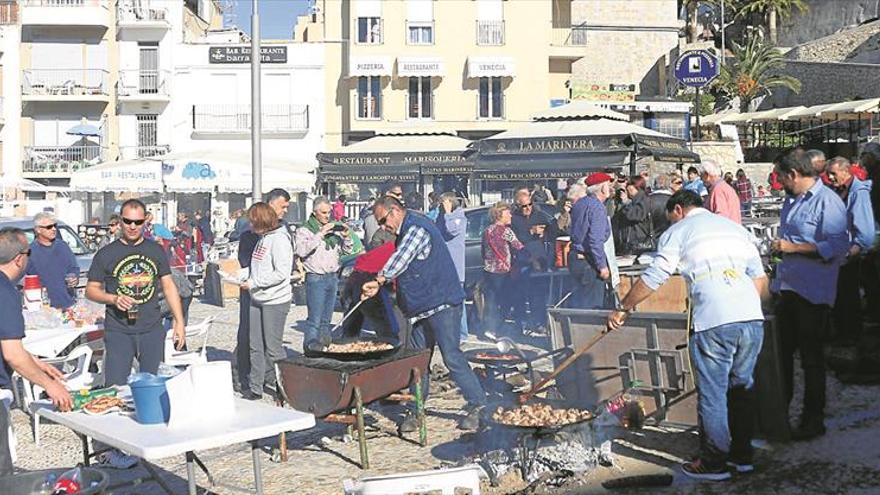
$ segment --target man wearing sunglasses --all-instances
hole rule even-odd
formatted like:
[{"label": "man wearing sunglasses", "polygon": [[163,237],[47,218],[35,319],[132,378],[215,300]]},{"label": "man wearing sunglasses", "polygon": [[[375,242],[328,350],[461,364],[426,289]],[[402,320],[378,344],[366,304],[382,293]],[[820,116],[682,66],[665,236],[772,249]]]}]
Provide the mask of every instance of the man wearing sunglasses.
[{"label": "man wearing sunglasses", "polygon": [[[549,288],[549,279],[530,277],[532,273],[546,272],[550,266],[551,245],[555,247],[557,234],[556,221],[534,201],[531,191],[526,187],[521,187],[515,193],[514,198],[516,207],[512,216],[511,227],[516,236],[524,245],[529,256],[518,256],[514,259],[512,275],[514,284],[513,291],[514,319],[518,324],[520,333],[531,331],[543,335],[546,331],[546,311]],[[529,312],[525,312],[527,303]]]},{"label": "man wearing sunglasses", "polygon": [[[393,280],[397,281],[397,302],[405,317],[414,325],[410,341],[414,347],[433,350],[436,343],[452,379],[459,388],[468,404],[459,425],[460,429],[475,429],[479,423],[479,411],[486,402],[486,395],[460,348],[461,317],[464,294],[451,256],[441,233],[432,221],[420,213],[407,209],[394,197],[386,196],[376,201],[372,211],[381,228],[396,235],[396,250],[380,271],[375,281],[365,283],[362,288],[362,298],[376,297],[381,286]],[[411,410],[399,427],[400,433],[413,431],[418,427],[416,417]],[[423,378],[422,390],[426,399],[429,388],[429,372]]]},{"label": "man wearing sunglasses", "polygon": [[28,245],[24,232],[16,228],[0,228],[0,316],[0,396],[0,477],[10,476],[14,473],[9,445],[9,408],[12,398],[12,388],[11,373],[15,371],[30,382],[43,388],[55,406],[60,410],[65,411],[71,408],[72,398],[62,382],[63,376],[59,370],[35,358],[25,350],[22,341],[25,335],[25,326],[22,312],[21,295],[15,285],[24,272],[31,250]]},{"label": "man wearing sunglasses", "polygon": [[[185,342],[185,330],[181,299],[171,274],[168,258],[160,245],[143,237],[147,211],[141,201],[132,199],[123,203],[121,208],[122,236],[96,253],[88,273],[87,298],[97,303],[106,305],[105,328],[105,354],[104,367],[105,385],[126,385],[135,358],[139,364],[139,371],[156,374],[164,356],[166,333],[159,304],[159,293],[163,292],[173,317],[173,336],[177,349],[182,349]],[[112,449],[100,461],[112,467],[125,468],[133,466],[137,461]]]},{"label": "man wearing sunglasses", "polygon": [[42,286],[46,287],[51,307],[65,309],[73,306],[75,302],[74,291],[79,278],[80,270],[76,259],[70,248],[64,240],[58,238],[58,221],[52,213],[40,212],[34,218],[34,240],[31,244],[31,255],[27,266],[26,275],[38,275]]}]

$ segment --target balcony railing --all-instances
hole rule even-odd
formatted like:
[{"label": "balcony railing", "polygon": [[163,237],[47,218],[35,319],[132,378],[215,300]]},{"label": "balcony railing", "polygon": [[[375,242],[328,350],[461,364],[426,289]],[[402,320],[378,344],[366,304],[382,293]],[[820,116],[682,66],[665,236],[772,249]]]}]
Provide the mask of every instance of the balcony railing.
[{"label": "balcony railing", "polygon": [[0,2],[0,25],[16,25],[19,21],[19,7],[17,1],[3,0],[5,1]]},{"label": "balcony railing", "polygon": [[119,148],[120,152],[120,159],[125,160],[163,156],[170,153],[170,145],[156,145],[154,146],[124,146]]},{"label": "balcony railing", "polygon": [[586,46],[587,42],[587,29],[585,25],[576,25],[578,26],[559,27],[551,26],[551,46]]},{"label": "balcony railing", "polygon": [[118,4],[117,9],[117,23],[135,23],[144,22],[142,23],[168,22],[168,12],[166,8],[156,6],[147,1],[139,2],[121,0]]},{"label": "balcony railing", "polygon": [[37,146],[25,147],[25,156],[22,171],[26,173],[57,174],[67,174],[96,165],[104,161],[105,153],[105,148],[97,145],[87,146]]},{"label": "balcony railing", "polygon": [[34,96],[38,95],[57,96],[105,96],[109,95],[107,80],[108,71],[101,69],[31,69],[23,71],[22,94]]},{"label": "balcony railing", "polygon": [[[219,104],[192,105],[193,131],[199,133],[246,133],[251,131],[251,105]],[[309,110],[308,105],[262,105],[262,128],[263,134],[278,134],[306,132],[309,128]]]},{"label": "balcony railing", "polygon": [[146,97],[165,96],[169,95],[167,84],[169,80],[169,71],[149,70],[121,70],[119,80],[117,84],[117,94],[121,97],[133,97],[142,96]]},{"label": "balcony railing", "polygon": [[27,7],[98,7],[107,5],[105,0],[23,0],[22,3]]},{"label": "balcony railing", "polygon": [[490,46],[499,46],[505,44],[505,26],[504,21],[490,21],[476,20],[476,33],[477,45]]}]

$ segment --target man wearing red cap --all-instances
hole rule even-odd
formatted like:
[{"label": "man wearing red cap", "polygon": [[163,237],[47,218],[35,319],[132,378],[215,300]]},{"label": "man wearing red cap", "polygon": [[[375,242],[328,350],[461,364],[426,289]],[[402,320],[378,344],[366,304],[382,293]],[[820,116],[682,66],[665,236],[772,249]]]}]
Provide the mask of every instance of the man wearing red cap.
[{"label": "man wearing red cap", "polygon": [[611,196],[613,177],[603,172],[595,172],[585,179],[586,195],[582,189],[573,187],[569,197],[575,202],[571,211],[571,233],[572,249],[569,255],[569,265],[574,284],[570,307],[582,309],[592,309],[609,307],[609,283],[613,290],[619,280],[615,259],[614,246],[610,223],[605,206],[605,201]]}]

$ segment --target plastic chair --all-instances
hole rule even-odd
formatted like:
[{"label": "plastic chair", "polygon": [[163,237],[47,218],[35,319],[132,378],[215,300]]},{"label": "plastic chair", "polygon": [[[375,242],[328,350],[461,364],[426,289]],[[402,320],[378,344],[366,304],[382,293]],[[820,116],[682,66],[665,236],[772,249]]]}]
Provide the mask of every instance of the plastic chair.
[{"label": "plastic chair", "polygon": [[[104,382],[102,373],[93,374],[89,370],[93,355],[93,349],[88,343],[75,347],[67,356],[51,359],[47,359],[42,361],[64,371],[69,365],[73,365],[72,371],[65,373],[65,385],[68,390],[74,392],[84,389],[89,389]],[[24,409],[32,416],[35,445],[40,446],[39,426],[40,428],[40,417],[36,412],[44,407],[51,407],[51,402],[40,400],[45,390],[38,385],[31,383],[22,376]]]},{"label": "plastic chair", "polygon": [[[165,342],[165,364],[176,367],[185,367],[195,364],[200,364],[208,362],[207,357],[207,347],[208,337],[215,317],[212,316],[195,325],[186,326],[186,341],[189,349],[185,351],[178,351],[174,346],[173,333],[172,329],[168,331]],[[200,341],[200,347],[194,348],[191,345]]]}]

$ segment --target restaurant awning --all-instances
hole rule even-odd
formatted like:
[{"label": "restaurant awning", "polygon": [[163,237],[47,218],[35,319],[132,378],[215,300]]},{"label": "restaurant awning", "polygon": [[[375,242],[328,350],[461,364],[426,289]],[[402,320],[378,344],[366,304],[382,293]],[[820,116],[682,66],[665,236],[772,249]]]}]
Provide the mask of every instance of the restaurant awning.
[{"label": "restaurant awning", "polygon": [[352,57],[350,61],[349,77],[372,76],[392,76],[392,58],[385,56],[372,56],[368,57],[361,56],[357,57]]},{"label": "restaurant awning", "polygon": [[[72,190],[88,192],[101,192],[109,190],[124,192],[149,193],[161,191],[187,193],[206,192],[237,193],[251,193],[251,169],[250,154],[231,151],[211,150],[174,153],[164,156],[104,163],[72,173],[70,185]],[[263,156],[262,193],[278,187],[294,192],[310,191],[314,186],[313,164],[298,164],[288,159]]]},{"label": "restaurant awning", "polygon": [[317,154],[321,181],[352,182],[384,182],[388,180],[397,180],[407,182],[417,182],[421,175],[456,175],[469,174],[473,168],[473,162],[468,158],[470,140],[448,135],[410,134],[406,135],[381,135],[344,147],[338,152]]},{"label": "restaurant awning", "polygon": [[433,57],[399,57],[397,60],[397,75],[400,77],[441,77],[445,75],[445,69],[442,59]]},{"label": "restaurant awning", "polygon": [[[589,171],[626,165],[633,153],[640,155],[652,155],[656,160],[683,163],[700,162],[699,156],[688,149],[684,141],[628,122],[605,119],[587,119],[585,120],[535,121],[477,142],[475,146],[478,152],[476,172],[479,177],[512,177],[530,173],[542,175],[547,178],[581,175]],[[543,177],[527,176],[536,179]]]},{"label": "restaurant awning", "polygon": [[468,57],[467,78],[492,77],[515,77],[515,60],[511,57]]},{"label": "restaurant awning", "polygon": [[545,110],[535,114],[531,117],[536,121],[569,120],[581,120],[595,118],[602,118],[629,122],[630,119],[628,115],[621,113],[586,102],[580,101],[576,101],[567,104]]},{"label": "restaurant awning", "polygon": [[832,105],[821,112],[820,117],[832,119],[849,118],[857,118],[859,114],[874,113],[880,113],[880,98],[865,99],[843,102]]}]

